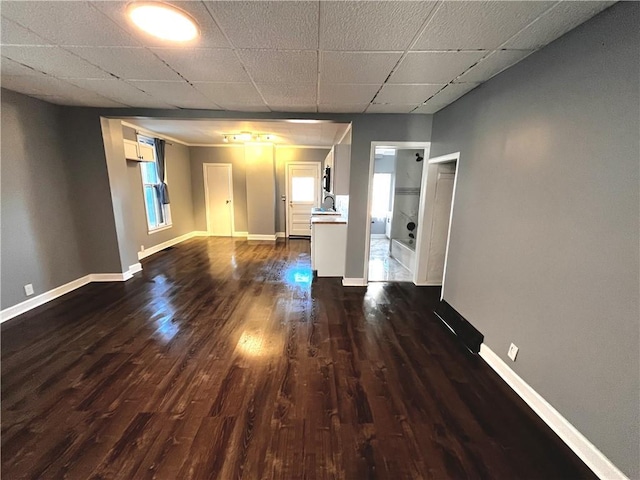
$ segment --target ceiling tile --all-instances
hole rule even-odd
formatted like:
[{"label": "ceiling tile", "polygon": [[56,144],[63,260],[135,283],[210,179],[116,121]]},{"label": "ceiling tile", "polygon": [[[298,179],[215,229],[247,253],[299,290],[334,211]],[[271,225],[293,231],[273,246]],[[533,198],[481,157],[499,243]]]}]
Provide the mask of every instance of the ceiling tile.
[{"label": "ceiling tile", "polygon": [[520,61],[530,54],[533,51],[517,50],[499,50],[492,53],[488,56],[484,58],[456,80],[460,82],[482,82],[487,80],[502,71]]},{"label": "ceiling tile", "polygon": [[47,102],[59,105],[74,106],[84,106],[108,108],[125,108],[128,106],[99,96],[87,95],[81,98],[75,97],[68,97],[53,95],[34,95],[32,96]]},{"label": "ceiling tile", "polygon": [[218,83],[196,82],[194,85],[196,89],[217,104],[222,106],[227,105],[264,105],[262,98],[252,83]]},{"label": "ceiling tile", "polygon": [[468,49],[495,49],[534,20],[556,2],[525,1],[449,1],[441,3],[421,36],[412,48],[414,50],[445,50]]},{"label": "ceiling tile", "polygon": [[270,112],[271,110],[264,104],[248,105],[250,104],[240,104],[226,103],[222,102],[224,103],[218,104],[226,111],[231,111],[254,112]]},{"label": "ceiling tile", "polygon": [[305,112],[312,113],[316,113],[317,109],[316,105],[300,105],[296,106],[288,105],[269,105],[270,110],[274,112],[282,112],[301,113]]},{"label": "ceiling tile", "polygon": [[20,75],[33,76],[40,76],[45,75],[41,72],[33,69],[12,60],[8,58],[3,56],[1,59],[1,65],[0,69],[3,78],[6,75],[11,75],[16,76]]},{"label": "ceiling tile", "polygon": [[409,113],[416,108],[416,104],[405,105],[399,104],[370,104],[365,113]]},{"label": "ceiling tile", "polygon": [[382,84],[385,80],[402,55],[400,52],[326,52],[322,52],[321,57],[320,75],[322,83],[331,83],[335,84],[339,83],[364,84]]},{"label": "ceiling tile", "polygon": [[317,80],[317,55],[315,51],[284,51],[262,50],[239,50],[240,56],[252,79],[257,83],[277,83],[300,84],[315,84]]},{"label": "ceiling tile", "polygon": [[421,83],[444,84],[448,83],[466,70],[484,56],[488,52],[467,52],[410,52],[403,60],[397,69],[389,79],[389,83]]},{"label": "ceiling tile", "polygon": [[[171,4],[176,6],[191,15],[198,25],[200,32],[200,36],[191,42],[187,42],[189,47],[229,48],[230,46],[223,33],[218,27],[201,1],[172,1]],[[134,37],[137,42],[145,46],[168,47],[175,45],[174,43],[154,37],[143,32],[133,25],[129,20],[126,13],[127,7],[130,2],[126,1],[99,1],[91,3],[97,8]]]},{"label": "ceiling tile", "polygon": [[171,82],[173,81],[131,81],[130,83],[153,97],[163,100],[172,105],[182,108],[211,109],[220,109],[217,105],[185,81]]},{"label": "ceiling tile", "polygon": [[319,105],[319,111],[325,113],[363,113],[364,111],[369,105],[368,103],[358,104],[351,104],[341,103],[339,104],[323,104]]},{"label": "ceiling tile", "polygon": [[47,45],[51,43],[27,29],[2,16],[0,29],[1,39],[1,45]]},{"label": "ceiling tile", "polygon": [[611,5],[616,2],[588,1],[562,1],[555,5],[553,9],[546,13],[532,24],[520,32],[505,44],[503,48],[518,49],[537,49],[549,43],[564,34]]},{"label": "ceiling tile", "polygon": [[299,105],[310,105],[316,103],[316,85],[301,85],[279,84],[257,84],[257,87],[266,101],[267,105],[277,105],[281,106],[290,105],[294,106]]},{"label": "ceiling tile", "polygon": [[422,103],[444,87],[444,84],[421,84],[401,85],[403,84],[394,85],[386,84],[375,99],[375,103],[400,104],[413,104],[414,106]]},{"label": "ceiling tile", "polygon": [[2,1],[2,15],[14,21],[56,44],[61,45],[94,46],[135,46],[139,43],[103,14],[87,2],[73,1]]},{"label": "ceiling tile", "polygon": [[112,78],[110,79],[73,79],[67,80],[71,83],[86,90],[96,93],[110,99],[133,107],[156,108],[173,108],[173,106],[157,98],[150,96],[137,88],[121,80]]},{"label": "ceiling tile", "polygon": [[347,104],[369,104],[380,88],[380,84],[333,84],[321,83],[320,88],[320,93],[319,104],[331,104],[336,105],[344,103]]},{"label": "ceiling tile", "polygon": [[327,50],[404,50],[409,47],[410,43],[437,2],[414,2],[400,1],[368,2],[352,1],[350,2],[320,2],[320,12],[321,16],[320,27],[320,44],[322,49]]},{"label": "ceiling tile", "polygon": [[81,47],[67,47],[68,50],[111,73],[122,79],[141,80],[155,80],[176,81],[181,80],[177,73],[175,72],[151,52],[145,48]]},{"label": "ceiling tile", "polygon": [[205,82],[249,82],[249,78],[233,50],[190,48],[175,48],[167,49],[151,48],[152,52],[162,59],[189,81],[194,82],[200,81]]},{"label": "ceiling tile", "polygon": [[461,83],[457,84],[450,84],[445,87],[445,89],[440,92],[429,100],[422,106],[421,106],[413,113],[425,113],[430,114],[435,113],[441,109],[452,103],[479,85],[478,83]]},{"label": "ceiling tile", "polygon": [[273,49],[318,50],[318,2],[302,1],[237,1],[225,2],[209,1],[206,5],[235,48],[257,49],[256,48]]},{"label": "ceiling tile", "polygon": [[39,76],[19,76],[3,75],[2,80],[2,87],[29,95],[46,95],[64,97],[69,99],[76,98],[79,105],[85,105],[88,99],[103,98],[94,93],[83,89],[64,80],[45,75]]},{"label": "ceiling tile", "polygon": [[71,78],[75,77],[80,78],[111,78],[110,74],[79,57],[59,47],[53,46],[2,46],[2,55],[7,57],[17,62],[53,76],[62,78],[66,77]]}]

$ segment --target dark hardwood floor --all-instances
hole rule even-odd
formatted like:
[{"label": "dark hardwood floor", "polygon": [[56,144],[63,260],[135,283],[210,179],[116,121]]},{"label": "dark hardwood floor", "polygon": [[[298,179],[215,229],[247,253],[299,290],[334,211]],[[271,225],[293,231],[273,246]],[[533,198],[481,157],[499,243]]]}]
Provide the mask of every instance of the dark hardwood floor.
[{"label": "dark hardwood floor", "polygon": [[431,312],[439,299],[439,289],[408,284],[374,284],[367,288],[343,288],[339,279],[318,279],[312,282],[308,242],[301,240],[264,245],[233,239],[193,239],[146,259],[143,272],[126,283],[91,284],[2,325],[2,478],[245,479],[461,479],[465,478],[540,479],[594,478],[591,472],[568,449],[481,360],[461,347]]}]

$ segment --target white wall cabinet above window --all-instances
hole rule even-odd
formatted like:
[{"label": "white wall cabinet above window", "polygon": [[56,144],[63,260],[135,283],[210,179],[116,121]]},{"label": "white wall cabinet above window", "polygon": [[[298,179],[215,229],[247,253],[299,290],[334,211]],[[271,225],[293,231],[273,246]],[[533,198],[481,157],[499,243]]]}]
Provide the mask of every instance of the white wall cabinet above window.
[{"label": "white wall cabinet above window", "polygon": [[124,139],[125,159],[133,161],[154,162],[154,147],[148,143],[142,142],[138,142],[126,139]]}]

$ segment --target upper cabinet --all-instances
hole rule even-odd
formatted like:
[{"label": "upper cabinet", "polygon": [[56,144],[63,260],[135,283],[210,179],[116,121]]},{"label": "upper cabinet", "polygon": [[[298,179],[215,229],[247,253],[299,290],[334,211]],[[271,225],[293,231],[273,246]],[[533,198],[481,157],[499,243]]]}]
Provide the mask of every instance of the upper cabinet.
[{"label": "upper cabinet", "polygon": [[332,167],[331,171],[332,181],[332,193],[336,195],[349,195],[350,168],[351,156],[351,145],[345,144],[338,144],[333,147],[331,152],[332,158]]},{"label": "upper cabinet", "polygon": [[138,141],[138,142],[128,139],[124,139],[124,144],[125,158],[128,160],[137,161],[141,161],[154,162],[154,150],[153,146],[147,143]]}]

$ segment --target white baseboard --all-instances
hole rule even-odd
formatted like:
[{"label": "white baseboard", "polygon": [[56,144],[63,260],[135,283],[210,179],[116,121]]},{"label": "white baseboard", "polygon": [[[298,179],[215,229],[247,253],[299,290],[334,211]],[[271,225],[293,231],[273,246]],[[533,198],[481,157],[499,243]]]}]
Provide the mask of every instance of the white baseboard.
[{"label": "white baseboard", "polygon": [[516,373],[497,355],[485,344],[481,344],[480,355],[484,360],[532,409],[576,454],[599,478],[608,480],[619,479],[628,479],[608,458],[550,404]]},{"label": "white baseboard", "polygon": [[235,237],[248,237],[248,232],[242,231],[234,231],[232,236]]},{"label": "white baseboard", "polygon": [[11,319],[61,296],[85,285],[91,282],[91,275],[87,275],[82,277],[43,293],[20,303],[0,311],[0,323]]},{"label": "white baseboard", "polygon": [[196,236],[201,236],[200,234],[204,234],[202,236],[206,236],[209,234],[206,232],[193,231],[161,243],[152,247],[146,248],[142,251],[138,252],[138,259],[141,260],[156,253],[169,247],[177,244]]},{"label": "white baseboard", "polygon": [[342,285],[345,286],[349,287],[354,286],[367,286],[367,283],[364,278],[348,278],[346,277],[342,279]]},{"label": "white baseboard", "polygon": [[270,235],[250,234],[246,238],[250,241],[276,241],[276,234]]},{"label": "white baseboard", "polygon": [[420,282],[416,283],[413,283],[417,286],[428,286],[441,287],[442,285],[442,283],[424,282]]},{"label": "white baseboard", "polygon": [[205,237],[209,236],[209,233],[206,231],[194,231],[190,233],[192,233],[194,237]]},{"label": "white baseboard", "polygon": [[276,238],[285,238],[286,234],[285,232],[276,232]]}]

